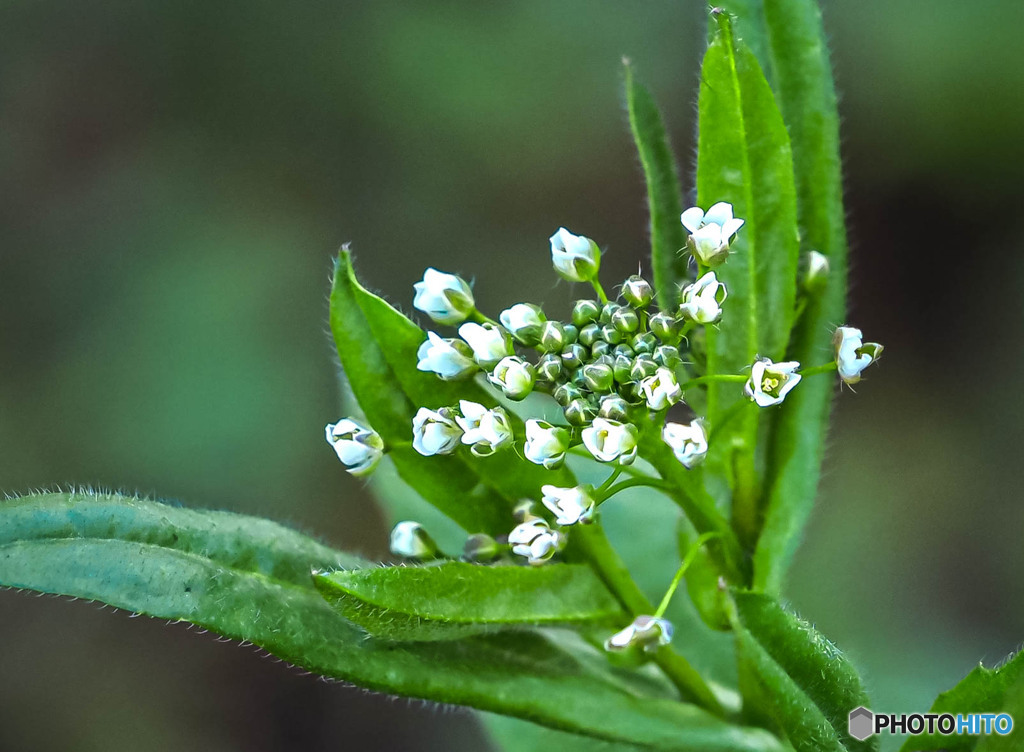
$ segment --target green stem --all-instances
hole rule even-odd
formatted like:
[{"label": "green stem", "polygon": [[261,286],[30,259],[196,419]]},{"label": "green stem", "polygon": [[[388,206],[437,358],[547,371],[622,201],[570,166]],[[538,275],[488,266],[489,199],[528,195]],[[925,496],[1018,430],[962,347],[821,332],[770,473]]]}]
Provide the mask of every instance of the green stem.
[{"label": "green stem", "polygon": [[720,537],[718,533],[711,532],[700,535],[687,552],[668,589],[665,594],[654,615],[655,618],[661,618],[666,612],[672,598],[688,568],[692,564],[704,543],[712,539]]},{"label": "green stem", "polygon": [[[653,606],[634,581],[624,563],[607,538],[599,521],[592,524],[574,527],[572,538],[598,576],[625,609],[634,616],[653,613]],[[724,717],[725,712],[717,698],[704,680],[688,661],[669,646],[665,646],[654,655],[655,661],[679,692],[683,699],[692,701],[720,717]]]},{"label": "green stem", "polygon": [[[582,444],[577,444],[569,448],[568,453],[584,457],[594,462],[598,462]],[[644,471],[637,467],[633,466],[619,466],[617,469],[629,475],[640,477],[648,477]]]},{"label": "green stem", "polygon": [[590,280],[591,284],[598,296],[602,305],[607,304],[609,299],[596,276]]},{"label": "green stem", "polygon": [[482,324],[487,323],[496,326],[501,326],[499,322],[495,321],[478,310],[474,308],[470,315],[470,318],[477,322]]},{"label": "green stem", "polygon": [[739,374],[713,374],[699,377],[688,381],[682,384],[681,387],[684,391],[698,385],[716,382],[726,383],[731,382],[744,382],[749,379],[749,375]]},{"label": "green stem", "polygon": [[601,486],[595,490],[595,496],[602,501],[608,497],[605,495],[616,479],[622,474],[623,470],[622,465],[614,469],[609,476]]},{"label": "green stem", "polygon": [[605,491],[595,500],[598,504],[602,503],[616,494],[626,489],[641,486],[656,488],[670,493],[673,489],[672,485],[661,479],[649,477],[635,477],[621,482],[617,485],[609,487],[602,487]]},{"label": "green stem", "polygon": [[802,376],[808,376],[823,373],[828,373],[836,371],[838,368],[837,362],[833,361],[829,363],[800,370],[797,372]]}]

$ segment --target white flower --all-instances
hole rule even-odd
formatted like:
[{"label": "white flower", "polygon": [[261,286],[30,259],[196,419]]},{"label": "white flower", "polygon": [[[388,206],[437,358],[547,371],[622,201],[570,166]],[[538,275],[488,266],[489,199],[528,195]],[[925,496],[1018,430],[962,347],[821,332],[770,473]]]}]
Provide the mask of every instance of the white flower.
[{"label": "white flower", "polygon": [[659,411],[664,410],[680,401],[682,397],[682,390],[672,370],[664,367],[658,367],[654,375],[641,380],[641,386],[648,405],[651,410]]},{"label": "white flower", "polygon": [[530,519],[516,526],[508,536],[508,541],[514,554],[526,557],[531,565],[539,565],[549,560],[564,544],[564,537],[560,532],[553,530],[544,519]]},{"label": "white flower", "polygon": [[489,382],[502,389],[506,397],[513,400],[522,400],[532,391],[535,379],[534,367],[518,356],[510,356],[502,359],[488,376]]},{"label": "white flower", "polygon": [[729,251],[732,239],[745,222],[741,219],[734,218],[732,205],[725,202],[719,202],[710,207],[706,213],[698,207],[689,208],[681,214],[681,222],[690,233],[688,245],[695,257],[705,266],[714,266],[724,261]]},{"label": "white flower", "polygon": [[414,284],[415,294],[413,305],[417,309],[427,314],[437,323],[452,325],[463,322],[475,307],[475,302],[469,285],[459,277],[451,274],[441,272],[429,267],[425,272],[422,281]]},{"label": "white flower", "polygon": [[604,646],[607,651],[621,651],[633,646],[640,646],[647,652],[656,652],[661,646],[668,645],[671,641],[673,633],[673,626],[668,620],[648,615],[642,615],[636,617],[630,625],[607,639]]},{"label": "white flower", "polygon": [[846,384],[853,384],[861,381],[861,373],[865,368],[878,359],[883,349],[882,345],[875,343],[863,343],[861,329],[843,326],[837,329],[832,340],[836,355],[836,361],[840,377]]},{"label": "white flower", "polygon": [[471,347],[475,358],[478,363],[486,368],[492,367],[503,358],[513,354],[513,347],[508,333],[502,328],[489,323],[481,324],[470,322],[461,325],[458,330],[459,334]]},{"label": "white flower", "polygon": [[795,371],[801,366],[797,361],[774,363],[766,357],[758,360],[752,365],[750,377],[744,387],[745,394],[760,407],[767,407],[779,404],[784,400],[786,396],[799,382],[803,377]]},{"label": "white flower", "polygon": [[575,282],[587,281],[594,278],[598,273],[600,262],[600,251],[595,243],[587,237],[574,235],[563,227],[550,237],[550,241],[553,265],[557,273],[567,280]]},{"label": "white flower", "polygon": [[502,325],[519,341],[525,345],[533,345],[537,342],[546,319],[540,308],[533,304],[519,303],[500,313],[499,318]]},{"label": "white flower", "polygon": [[679,308],[679,314],[688,318],[699,324],[709,324],[718,321],[722,314],[722,306],[727,296],[727,290],[725,285],[719,281],[713,271],[709,271],[682,291],[682,302]]},{"label": "white flower", "polygon": [[390,535],[390,549],[393,554],[407,558],[421,560],[435,559],[439,552],[437,545],[421,525],[413,521],[403,521],[396,524]]},{"label": "white flower", "polygon": [[698,419],[687,425],[671,422],[667,422],[663,428],[662,437],[664,441],[672,450],[675,456],[687,469],[691,469],[703,462],[708,451],[708,444],[706,432],[702,421]]},{"label": "white flower", "polygon": [[339,459],[351,474],[357,476],[366,475],[373,471],[383,455],[384,443],[380,436],[374,431],[361,425],[350,418],[344,418],[336,423],[327,425],[325,430],[326,440],[334,449]]},{"label": "white flower", "polygon": [[433,411],[421,406],[413,419],[413,445],[416,451],[425,456],[430,456],[438,454],[451,454],[458,447],[463,431],[458,425],[451,409],[446,407]]},{"label": "white flower", "polygon": [[587,524],[592,521],[595,507],[595,502],[586,488],[582,486],[567,488],[558,487],[551,485],[544,485],[542,489],[543,495],[542,502],[556,517],[557,524],[561,526],[570,526],[578,523]]},{"label": "white flower", "polygon": [[582,440],[589,452],[598,460],[602,462],[616,462],[621,465],[631,464],[635,460],[637,453],[637,441],[638,431],[634,425],[598,417],[593,420],[592,425],[582,431]]},{"label": "white flower", "polygon": [[547,469],[554,469],[561,466],[564,462],[570,439],[570,433],[564,428],[558,427],[546,421],[534,419],[528,419],[525,424],[526,438],[524,453],[528,460]]},{"label": "white flower", "polygon": [[420,346],[417,355],[419,359],[417,365],[418,370],[436,373],[442,380],[455,380],[467,377],[479,369],[471,356],[471,350],[465,343],[460,340],[442,338],[434,332],[427,332],[428,339]]},{"label": "white flower", "polygon": [[456,416],[456,421],[464,432],[461,440],[463,444],[472,445],[472,453],[477,456],[488,456],[503,447],[511,443],[513,439],[513,433],[508,415],[504,409],[500,407],[489,409],[482,405],[471,401],[460,400],[461,416]]},{"label": "white flower", "polygon": [[830,273],[830,265],[827,257],[818,251],[810,250],[806,257],[806,271],[803,283],[806,290],[813,291],[819,291],[824,288]]}]

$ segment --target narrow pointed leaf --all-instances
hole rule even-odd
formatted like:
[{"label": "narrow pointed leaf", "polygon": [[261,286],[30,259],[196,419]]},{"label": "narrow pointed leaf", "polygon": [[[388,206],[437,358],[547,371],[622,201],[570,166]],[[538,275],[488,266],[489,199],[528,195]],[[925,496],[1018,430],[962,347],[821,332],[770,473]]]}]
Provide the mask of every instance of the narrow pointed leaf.
[{"label": "narrow pointed leaf", "polygon": [[778,725],[799,752],[817,752],[821,750],[868,752],[879,749],[877,736],[862,742],[849,737],[847,727],[848,712],[859,706],[871,706],[857,671],[838,648],[806,622],[783,608],[776,600],[763,594],[737,591],[733,595],[736,611],[737,648],[740,656],[741,690],[757,715],[764,720]]},{"label": "narrow pointed leaf", "polygon": [[[400,476],[417,492],[469,532],[486,532],[493,535],[506,534],[513,524],[511,509],[520,498],[536,498],[542,484],[574,485],[568,470],[548,471],[508,450],[483,458],[475,457],[462,447],[454,455],[423,457],[412,448],[412,418],[419,407],[453,406],[462,398],[495,407],[496,397],[474,382],[444,382],[434,374],[417,371],[417,350],[427,336],[418,326],[359,283],[352,267],[350,251],[343,249],[336,266],[332,290],[330,320],[338,354],[353,393],[369,422],[383,437]],[[522,433],[521,423],[515,420],[515,427]]]},{"label": "narrow pointed leaf", "polygon": [[[998,713],[1006,711],[1007,702],[1018,699],[1014,696],[1019,688],[1024,690],[1024,651],[1018,653],[995,669],[989,669],[980,664],[954,687],[940,694],[932,705],[930,712],[958,714],[979,713]],[[901,748],[901,752],[916,752],[926,750],[944,750],[955,752],[973,749],[979,740],[979,736],[965,735],[944,736],[939,734],[925,734],[915,737],[909,737]],[[1007,746],[1006,749],[1019,749],[1020,739],[1024,734],[1017,725],[1024,723],[1024,716],[1014,715],[1015,730],[1006,738],[1009,743],[1012,739],[1016,746]]]},{"label": "narrow pointed leaf", "polygon": [[647,189],[652,255],[653,279],[659,306],[666,310],[678,303],[678,287],[687,276],[687,261],[684,251],[686,237],[680,219],[682,208],[681,188],[677,169],[662,119],[654,100],[648,90],[634,79],[631,64],[627,61],[625,65],[625,88],[630,127],[643,169]]},{"label": "narrow pointed leaf", "polygon": [[414,567],[383,567],[317,574],[314,579],[322,595],[348,619],[375,637],[392,640],[444,640],[526,626],[611,622],[622,618],[623,613],[619,605],[588,566],[567,564],[553,564],[541,567],[486,566],[457,562],[449,562],[434,566]]},{"label": "narrow pointed leaf", "polygon": [[395,644],[368,639],[363,631],[349,624],[317,592],[310,577],[299,574],[313,569],[359,565],[358,559],[331,550],[274,523],[226,513],[190,511],[153,502],[108,495],[74,494],[42,494],[0,502],[0,585],[96,600],[137,613],[195,624],[230,638],[249,641],[283,659],[308,670],[375,690],[508,714],[567,731],[656,750],[742,752],[781,750],[781,746],[768,732],[729,725],[694,706],[642,695],[610,677],[606,660],[594,651],[563,647],[556,639],[537,632],[508,633],[440,643]]}]

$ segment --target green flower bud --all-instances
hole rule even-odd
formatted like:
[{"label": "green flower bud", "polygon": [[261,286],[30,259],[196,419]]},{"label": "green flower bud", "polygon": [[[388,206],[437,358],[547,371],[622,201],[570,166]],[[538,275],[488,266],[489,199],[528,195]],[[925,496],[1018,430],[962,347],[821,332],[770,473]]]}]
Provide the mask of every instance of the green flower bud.
[{"label": "green flower bud", "polygon": [[588,389],[593,392],[597,393],[601,393],[610,391],[614,382],[613,371],[611,367],[605,364],[589,364],[582,367],[583,377]]},{"label": "green flower bud", "polygon": [[622,343],[615,346],[612,352],[613,356],[624,355],[632,359],[637,354],[630,345],[625,343]]},{"label": "green flower bud", "polygon": [[649,320],[649,327],[652,333],[656,335],[663,343],[670,344],[677,344],[679,340],[681,332],[681,323],[672,315],[665,312],[660,312],[651,316]]},{"label": "green flower bud", "polygon": [[590,349],[591,356],[598,357],[611,354],[614,346],[602,339],[594,342]]},{"label": "green flower bud", "polygon": [[599,319],[600,324],[608,324],[612,321],[612,316],[618,309],[622,307],[620,304],[613,302],[607,302],[601,309]]},{"label": "green flower bud", "polygon": [[624,339],[622,331],[621,331],[613,325],[609,323],[602,326],[601,331],[601,336],[604,341],[611,345],[615,345],[621,343]]},{"label": "green flower bud", "polygon": [[562,366],[567,370],[572,370],[580,367],[587,358],[589,354],[586,348],[579,344],[572,344],[561,353]]},{"label": "green flower bud", "polygon": [[555,401],[564,408],[571,402],[577,399],[582,398],[583,394],[582,390],[574,384],[570,383],[563,383],[556,388],[553,394]]},{"label": "green flower bud", "polygon": [[584,426],[590,424],[598,412],[593,405],[585,399],[581,398],[571,401],[564,409],[565,419],[572,425],[577,426]]},{"label": "green flower bud", "polygon": [[636,354],[652,354],[659,343],[658,338],[653,334],[649,332],[635,334],[630,343],[633,349]]},{"label": "green flower bud", "polygon": [[546,321],[543,326],[539,339],[539,348],[547,352],[561,352],[565,346],[565,335],[563,326],[560,322],[554,321]]},{"label": "green flower bud", "polygon": [[804,273],[803,282],[803,289],[810,293],[818,294],[826,287],[830,271],[830,265],[827,257],[818,251],[811,250],[803,260]]},{"label": "green flower bud", "polygon": [[468,537],[465,543],[463,551],[463,560],[475,563],[487,563],[492,561],[497,558],[500,553],[501,548],[491,536],[482,533],[478,533]]},{"label": "green flower bud", "polygon": [[587,324],[596,321],[600,315],[601,311],[601,305],[597,301],[584,299],[575,301],[572,313],[572,323],[578,327],[582,327]]},{"label": "green flower bud", "polygon": [[658,365],[652,356],[644,355],[640,355],[634,360],[631,371],[631,381],[637,382],[654,375],[657,371]]},{"label": "green flower bud", "polygon": [[555,382],[560,379],[564,371],[560,355],[548,353],[541,357],[536,366],[536,373],[538,381],[543,382]]},{"label": "green flower bud", "polygon": [[398,556],[419,561],[426,561],[438,558],[441,554],[437,545],[428,533],[418,523],[411,521],[403,521],[396,524],[391,533],[390,540],[390,549],[392,553]]},{"label": "green flower bud", "polygon": [[622,397],[615,394],[605,396],[601,400],[598,415],[604,418],[614,420],[621,422],[629,422],[630,405]]},{"label": "green flower bud", "polygon": [[621,384],[627,383],[632,380],[631,370],[633,363],[633,359],[625,354],[620,354],[615,356],[613,367],[613,372],[615,381]]},{"label": "green flower bud", "polygon": [[579,332],[579,328],[572,324],[563,324],[563,332],[566,346],[576,343],[578,340]]},{"label": "green flower bud", "polygon": [[646,397],[639,383],[634,381],[629,382],[621,385],[618,391],[620,396],[629,404],[634,406],[646,403]]},{"label": "green flower bud", "polygon": [[656,363],[661,366],[674,370],[683,362],[678,348],[670,345],[661,345],[654,350],[653,357]]},{"label": "green flower bud", "polygon": [[611,323],[617,330],[626,334],[636,332],[639,327],[639,318],[637,312],[631,308],[623,307],[616,311],[612,316]]},{"label": "green flower bud", "polygon": [[632,306],[636,308],[645,308],[651,303],[654,297],[654,291],[651,285],[644,279],[638,275],[633,275],[627,279],[623,285],[622,292],[622,297]]},{"label": "green flower bud", "polygon": [[601,328],[599,324],[592,322],[583,326],[579,331],[579,343],[588,347],[592,346],[600,337]]},{"label": "green flower bud", "polygon": [[614,365],[614,357],[608,354],[604,354],[592,359],[591,362],[593,364],[602,364],[611,367]]}]

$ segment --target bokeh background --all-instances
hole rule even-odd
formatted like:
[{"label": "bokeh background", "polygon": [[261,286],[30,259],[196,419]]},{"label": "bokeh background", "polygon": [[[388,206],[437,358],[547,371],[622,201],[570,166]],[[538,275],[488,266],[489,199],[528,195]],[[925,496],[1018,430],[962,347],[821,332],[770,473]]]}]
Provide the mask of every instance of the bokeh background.
[{"label": "bokeh background", "polygon": [[[645,198],[621,103],[620,57],[628,54],[662,105],[688,186],[692,186],[695,98],[705,10],[701,2],[332,2],[79,2],[5,3],[0,18],[0,487],[7,492],[86,483],[276,518],[371,557],[385,556],[386,526],[363,486],[344,473],[323,441],[322,427],[341,413],[337,369],[326,332],[326,297],[332,253],[351,240],[366,280],[409,311],[413,284],[427,264],[475,277],[478,300],[495,312],[528,291],[557,306],[573,296],[550,272],[546,237],[562,224],[607,246],[607,281],[632,273],[645,254]],[[822,496],[789,584],[792,604],[849,652],[868,675],[877,708],[920,711],[980,659],[996,663],[1024,639],[1024,506],[1021,501],[1024,238],[1024,57],[1018,39],[1024,8],[1017,0],[964,3],[953,0],[834,0],[824,4],[839,79],[853,259],[852,321],[887,346],[884,362],[838,404]],[[480,750],[489,744],[473,717],[326,683],[212,637],[84,604],[3,591],[0,595],[0,750]]]}]

